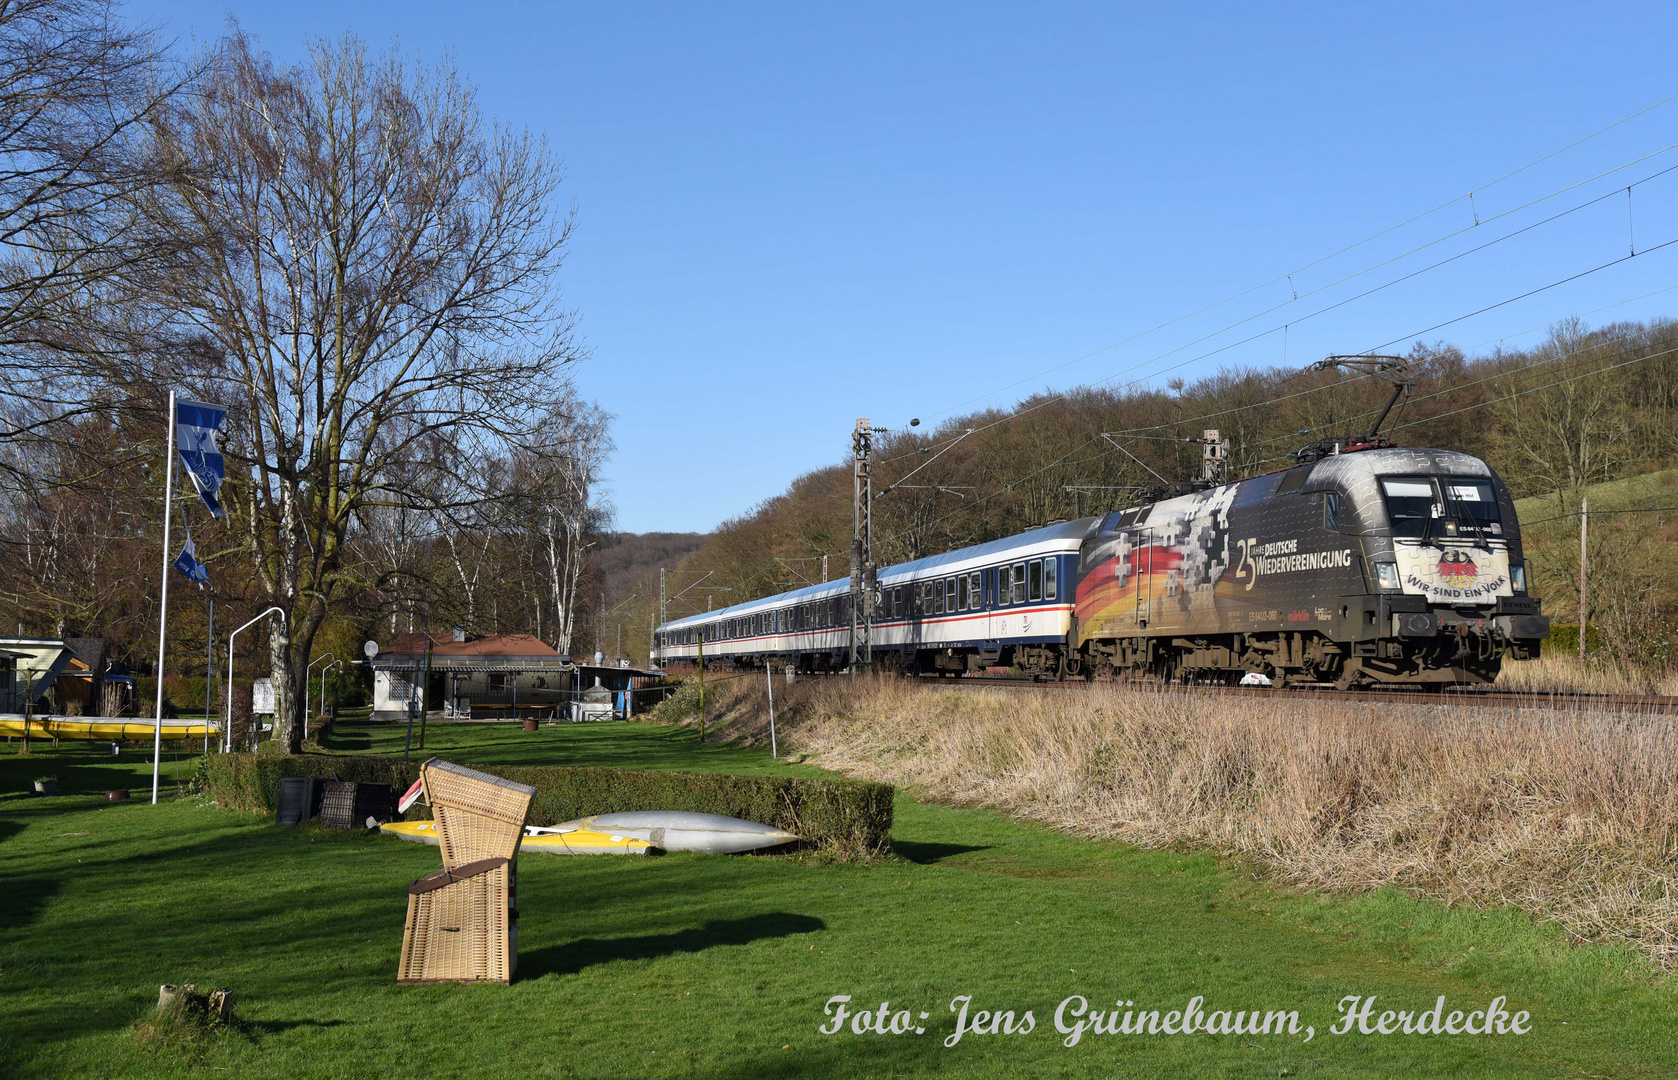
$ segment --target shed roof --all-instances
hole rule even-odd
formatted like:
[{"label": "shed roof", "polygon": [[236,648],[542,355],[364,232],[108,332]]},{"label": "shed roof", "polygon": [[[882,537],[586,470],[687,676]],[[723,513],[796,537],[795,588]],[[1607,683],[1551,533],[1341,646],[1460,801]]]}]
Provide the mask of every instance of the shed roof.
[{"label": "shed roof", "polygon": [[[553,648],[534,636],[527,634],[497,634],[472,636],[457,642],[453,636],[429,635],[431,667],[441,670],[558,670],[567,666],[565,659]],[[426,653],[427,634],[411,633],[399,636],[383,647],[371,661],[374,668],[410,668],[423,661]]]}]

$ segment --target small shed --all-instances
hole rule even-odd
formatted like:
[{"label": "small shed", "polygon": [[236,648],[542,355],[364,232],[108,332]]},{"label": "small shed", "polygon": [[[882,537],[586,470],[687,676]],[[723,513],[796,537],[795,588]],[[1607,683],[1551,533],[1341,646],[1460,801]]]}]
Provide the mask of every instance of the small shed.
[{"label": "small shed", "polygon": [[44,711],[44,699],[61,673],[71,664],[75,654],[64,639],[12,637],[0,639],[0,649],[13,654],[14,673],[9,698],[13,700],[13,707],[5,711],[23,712],[24,696],[32,695],[34,700],[33,712]]},{"label": "small shed", "polygon": [[373,719],[398,719],[423,706],[429,717],[465,719],[491,719],[524,716],[556,718],[573,697],[575,669],[564,656],[531,634],[468,635],[458,631],[448,635],[405,634],[384,645],[370,662],[374,672]]}]

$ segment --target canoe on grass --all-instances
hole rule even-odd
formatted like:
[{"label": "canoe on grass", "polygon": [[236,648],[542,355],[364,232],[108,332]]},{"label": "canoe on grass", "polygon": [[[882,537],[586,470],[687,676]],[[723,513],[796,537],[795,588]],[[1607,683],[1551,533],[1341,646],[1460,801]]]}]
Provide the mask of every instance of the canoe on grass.
[{"label": "canoe on grass", "polygon": [[[75,718],[53,717],[47,718],[35,717],[28,722],[31,737],[90,740],[153,739],[157,731],[156,720],[148,718],[131,719],[96,717]],[[160,736],[165,740],[199,739],[220,734],[220,724],[206,725],[203,720],[187,721],[164,719]],[[0,735],[19,736],[24,735],[24,717],[19,714],[0,714]]]},{"label": "canoe on grass", "polygon": [[[646,854],[651,845],[641,840],[624,835],[590,830],[574,830],[561,834],[535,833],[529,829],[521,843],[521,850],[559,854]],[[434,821],[404,821],[380,824],[381,833],[409,841],[437,846],[439,842]]]},{"label": "canoe on grass", "polygon": [[720,854],[740,853],[774,847],[797,841],[798,835],[770,826],[715,814],[680,811],[639,811],[590,816],[552,827],[549,831],[594,829],[635,838],[667,851],[691,851]]}]

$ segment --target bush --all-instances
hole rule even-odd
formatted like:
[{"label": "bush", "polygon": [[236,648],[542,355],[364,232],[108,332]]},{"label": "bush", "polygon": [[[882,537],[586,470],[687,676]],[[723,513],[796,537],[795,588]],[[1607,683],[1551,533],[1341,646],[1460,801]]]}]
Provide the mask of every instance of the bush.
[{"label": "bush", "polygon": [[[891,785],[858,781],[577,767],[481,765],[475,767],[536,788],[529,823],[546,826],[589,815],[644,810],[678,810],[719,814],[759,822],[799,834],[805,844],[824,857],[856,861],[889,853],[894,789]],[[373,756],[277,755],[228,754],[209,757],[205,790],[218,805],[270,814],[276,810],[281,778],[297,776],[333,777],[340,780],[389,784],[400,793],[418,779],[420,761]],[[417,804],[406,816],[409,820],[429,818],[429,811]]]}]

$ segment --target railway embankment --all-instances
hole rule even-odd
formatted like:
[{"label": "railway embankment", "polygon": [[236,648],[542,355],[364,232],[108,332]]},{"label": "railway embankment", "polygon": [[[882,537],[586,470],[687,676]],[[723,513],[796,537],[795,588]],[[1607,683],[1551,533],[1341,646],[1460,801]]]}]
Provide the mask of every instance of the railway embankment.
[{"label": "railway embankment", "polygon": [[[1247,860],[1268,875],[1304,888],[1350,893],[1390,887],[1456,904],[1512,905],[1559,924],[1579,940],[1623,942],[1667,968],[1678,966],[1678,716],[1588,708],[1514,708],[1469,702],[1305,700],[1260,692],[1233,696],[1099,684],[1046,693],[890,679],[833,677],[775,684],[779,749],[854,777],[891,782],[938,802],[995,809],[1083,836],[1153,847],[1194,844]],[[768,746],[767,691],[761,673],[707,684],[707,736]],[[667,722],[697,723],[696,694],[687,691],[660,710]]]}]

